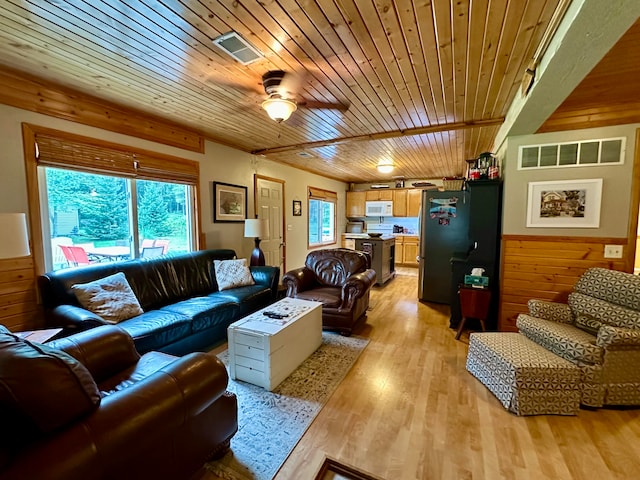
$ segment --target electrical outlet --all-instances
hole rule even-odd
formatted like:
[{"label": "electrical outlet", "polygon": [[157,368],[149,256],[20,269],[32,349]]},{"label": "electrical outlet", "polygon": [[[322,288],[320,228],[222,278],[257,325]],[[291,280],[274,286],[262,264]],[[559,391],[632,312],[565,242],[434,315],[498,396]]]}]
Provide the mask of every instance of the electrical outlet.
[{"label": "electrical outlet", "polygon": [[621,245],[605,245],[604,250],[604,257],[607,258],[622,258],[623,254],[623,246]]}]

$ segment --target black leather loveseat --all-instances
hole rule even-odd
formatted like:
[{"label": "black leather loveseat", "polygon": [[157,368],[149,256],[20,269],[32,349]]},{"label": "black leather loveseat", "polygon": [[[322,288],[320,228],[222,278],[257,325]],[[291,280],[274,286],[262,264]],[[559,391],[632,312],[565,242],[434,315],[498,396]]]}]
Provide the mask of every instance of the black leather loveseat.
[{"label": "black leather loveseat", "polygon": [[65,327],[64,333],[69,334],[106,324],[103,318],[81,307],[72,289],[73,285],[91,282],[120,272],[124,274],[144,313],[116,324],[132,337],[138,351],[142,354],[153,350],[178,355],[205,349],[225,340],[228,325],[254,311],[264,307],[276,300],[280,268],[267,266],[259,267],[249,267],[255,284],[219,291],[214,268],[214,260],[228,260],[236,258],[235,250],[229,249],[199,251],[180,255],[99,264],[47,273],[37,278],[48,327]]}]

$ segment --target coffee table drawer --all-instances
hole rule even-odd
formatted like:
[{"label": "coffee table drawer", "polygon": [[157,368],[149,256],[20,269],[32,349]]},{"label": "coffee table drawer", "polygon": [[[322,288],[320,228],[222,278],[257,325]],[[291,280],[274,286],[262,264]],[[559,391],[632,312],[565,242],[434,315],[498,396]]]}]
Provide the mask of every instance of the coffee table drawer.
[{"label": "coffee table drawer", "polygon": [[244,345],[264,349],[264,335],[254,335],[247,333],[236,331],[234,336],[236,345]]},{"label": "coffee table drawer", "polygon": [[248,368],[262,372],[264,371],[264,361],[238,355],[236,355],[235,360],[236,366],[240,366]]},{"label": "coffee table drawer", "polygon": [[251,358],[257,360],[264,360],[264,349],[246,345],[242,344],[235,344],[235,354],[241,356]]},{"label": "coffee table drawer", "polygon": [[236,377],[239,380],[251,383],[252,384],[264,387],[267,382],[265,380],[265,376],[264,372],[256,370],[251,369],[241,365],[236,365],[235,369]]}]

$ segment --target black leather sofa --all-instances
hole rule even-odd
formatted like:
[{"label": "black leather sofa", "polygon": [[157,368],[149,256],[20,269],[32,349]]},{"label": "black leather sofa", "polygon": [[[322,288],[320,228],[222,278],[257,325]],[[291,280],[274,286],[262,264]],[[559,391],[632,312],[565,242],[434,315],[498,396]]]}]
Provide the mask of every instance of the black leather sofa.
[{"label": "black leather sofa", "polygon": [[37,278],[48,327],[63,327],[65,335],[107,324],[101,317],[81,307],[71,287],[76,284],[91,282],[120,272],[124,274],[144,313],[116,324],[131,336],[139,353],[159,351],[175,355],[183,355],[190,352],[207,349],[225,340],[228,325],[252,312],[264,307],[276,300],[279,278],[279,268],[270,266],[249,267],[255,284],[219,291],[213,264],[213,260],[227,260],[236,258],[235,251],[230,249],[216,249],[171,256],[98,264],[46,273]]}]

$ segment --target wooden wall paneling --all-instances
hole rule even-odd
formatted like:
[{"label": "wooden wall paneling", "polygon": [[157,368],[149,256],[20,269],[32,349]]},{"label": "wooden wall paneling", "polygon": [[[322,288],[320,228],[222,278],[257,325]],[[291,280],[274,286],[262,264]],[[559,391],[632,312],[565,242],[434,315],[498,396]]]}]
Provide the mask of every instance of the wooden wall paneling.
[{"label": "wooden wall paneling", "polygon": [[625,257],[626,261],[626,272],[634,272],[635,265],[640,265],[640,236],[638,233],[638,226],[640,214],[640,129],[636,129],[636,139],[634,157],[634,163],[632,175],[632,181],[629,220],[628,235],[628,245]]},{"label": "wooden wall paneling", "polygon": [[0,323],[13,331],[30,330],[44,328],[44,321],[41,307],[37,301],[36,277],[32,257],[0,260]]},{"label": "wooden wall paneling", "polygon": [[622,238],[567,237],[504,235],[502,239],[502,267],[500,292],[500,308],[498,328],[502,331],[517,331],[515,324],[518,313],[527,313],[527,300],[534,298],[565,303],[575,283],[585,270],[592,267],[599,267],[623,271],[627,271],[627,259],[604,259],[604,244],[623,244],[624,251],[628,253],[628,239]]},{"label": "wooden wall paneling", "polygon": [[200,134],[169,122],[155,118],[147,114],[118,106],[96,98],[70,91],[61,87],[2,66],[0,70],[0,83],[4,86],[0,91],[0,102],[15,107],[127,135],[134,136],[163,144],[201,153],[204,151],[204,139]]}]

